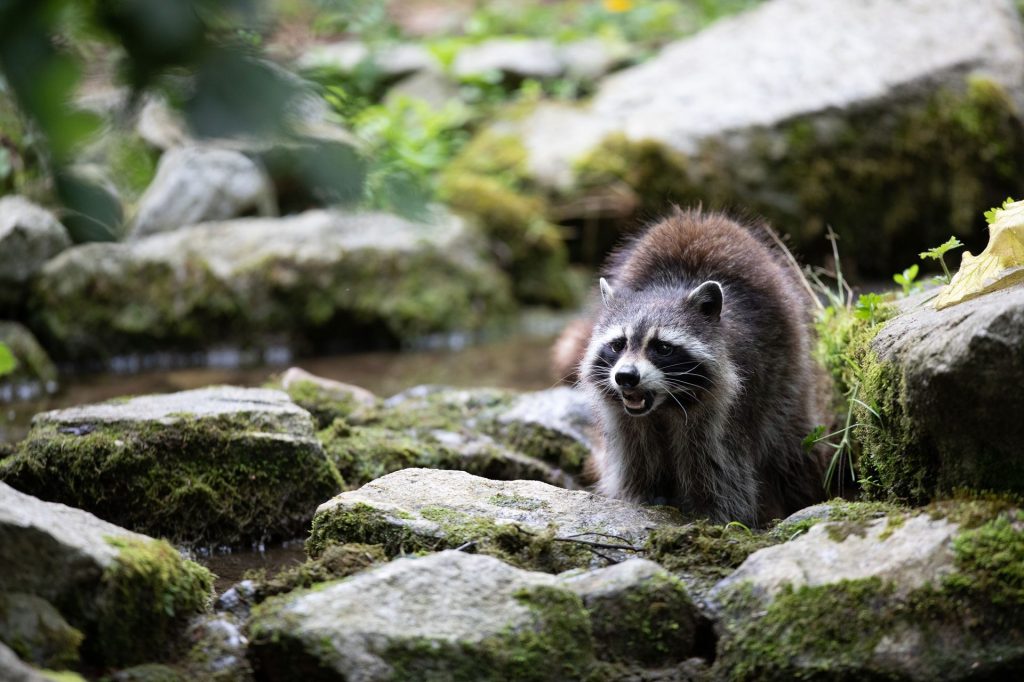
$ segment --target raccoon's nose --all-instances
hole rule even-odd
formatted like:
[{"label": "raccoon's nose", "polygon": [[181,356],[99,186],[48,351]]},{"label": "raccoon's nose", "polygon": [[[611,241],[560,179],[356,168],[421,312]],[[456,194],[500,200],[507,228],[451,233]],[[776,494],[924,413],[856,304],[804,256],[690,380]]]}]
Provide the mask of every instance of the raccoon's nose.
[{"label": "raccoon's nose", "polygon": [[621,367],[615,374],[614,378],[617,385],[623,388],[634,388],[640,383],[640,375],[636,366],[630,365]]}]

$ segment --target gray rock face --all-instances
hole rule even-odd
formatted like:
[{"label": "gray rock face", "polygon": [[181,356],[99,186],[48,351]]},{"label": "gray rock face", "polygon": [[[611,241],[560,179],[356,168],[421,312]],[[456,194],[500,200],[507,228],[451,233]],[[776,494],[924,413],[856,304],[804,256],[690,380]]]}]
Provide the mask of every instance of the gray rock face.
[{"label": "gray rock face", "polygon": [[631,559],[606,568],[560,576],[559,583],[579,595],[590,618],[597,656],[603,660],[637,662],[649,665],[666,665],[679,662],[689,655],[693,646],[699,614],[682,582],[654,562],[641,559]]},{"label": "gray rock face", "polygon": [[408,98],[421,101],[426,103],[435,109],[440,110],[458,97],[459,93],[458,85],[442,73],[435,71],[421,71],[402,80],[389,89],[385,101],[390,104],[401,98]]},{"label": "gray rock face", "polygon": [[[49,656],[52,663],[67,663],[75,656],[81,637],[61,622],[60,615],[86,636],[83,648],[92,663],[114,665],[154,659],[166,654],[188,619],[208,608],[213,579],[207,570],[183,559],[169,544],[121,528],[78,509],[40,500],[0,483],[0,562],[5,568],[0,574],[0,598],[32,608],[47,619],[37,621],[34,642],[15,636],[11,645]],[[44,600],[61,611],[59,615],[38,600]],[[27,628],[14,624],[24,636]]]},{"label": "gray rock face", "polygon": [[916,299],[906,312],[888,321],[871,344],[891,383],[882,387],[890,417],[864,432],[870,445],[863,465],[885,490],[914,503],[960,487],[1024,492],[1024,464],[1020,457],[1020,445],[1024,440],[1024,395],[1013,387],[1024,385],[1024,287],[1017,286],[938,311]]},{"label": "gray rock face", "polygon": [[254,638],[249,652],[254,668],[263,679],[284,680],[296,669],[315,668],[332,672],[327,678],[360,682],[395,679],[561,680],[577,678],[592,655],[585,612],[577,596],[556,586],[554,576],[519,570],[493,558],[448,551],[418,559],[403,559],[302,596],[273,600],[258,608],[251,629]]},{"label": "gray rock face", "polygon": [[30,400],[46,393],[54,393],[57,389],[57,371],[52,361],[29,330],[19,323],[0,321],[0,343],[6,345],[18,363],[13,372],[0,377],[0,403],[17,400]]},{"label": "gray rock face", "polygon": [[1012,572],[1024,555],[1021,533],[1024,514],[1005,505],[968,502],[941,505],[922,513],[897,513],[872,521],[821,522],[797,539],[753,553],[733,575],[716,585],[711,596],[720,638],[714,671],[723,679],[974,679],[979,675],[997,679],[1018,670],[1024,658],[1024,642],[1019,631],[1019,595],[1009,596]]},{"label": "gray rock face", "polygon": [[459,52],[452,67],[455,75],[461,78],[476,76],[495,71],[507,76],[520,79],[529,78],[552,78],[561,75],[566,68],[558,49],[553,42],[545,40],[493,39],[482,43],[464,48]]},{"label": "gray rock face", "polygon": [[282,374],[279,381],[282,389],[299,405],[313,414],[321,428],[328,426],[336,417],[344,416],[361,407],[366,408],[375,406],[379,401],[373,393],[361,387],[317,376],[298,367],[291,367]]},{"label": "gray rock face", "polygon": [[[587,114],[594,147],[609,130],[621,131],[631,140],[656,140],[686,155],[697,151],[701,139],[732,131],[772,126],[792,118],[830,109],[840,109],[893,96],[903,88],[936,85],[935,80],[961,78],[964,70],[983,72],[1021,97],[1024,74],[1024,47],[1010,3],[994,0],[978,2],[917,0],[900,3],[865,3],[854,0],[781,0],[719,23],[695,36],[668,46],[657,58],[608,78],[601,86]],[[542,178],[556,182],[561,175]],[[561,162],[568,164],[574,160],[566,156]],[[538,128],[527,122],[525,130]]]},{"label": "gray rock face", "polygon": [[[1010,140],[1004,150],[1009,169],[1024,149],[1018,105],[1024,100],[1024,41],[1016,10],[1008,0],[911,0],[896,3],[853,0],[777,0],[717,23],[693,37],[669,45],[654,59],[606,78],[587,107],[546,104],[530,115],[504,124],[526,147],[528,173],[539,185],[568,197],[554,212],[562,219],[630,218],[639,213],[663,213],[667,200],[724,208],[741,205],[786,230],[803,253],[824,252],[826,223],[844,238],[844,254],[880,276],[917,255],[909,244],[941,242],[952,231],[963,236],[977,228],[979,214],[1015,188],[1012,175],[993,168],[988,139]],[[965,129],[959,116],[969,111],[985,122]],[[880,243],[863,225],[881,225],[889,238]],[[938,149],[939,139],[959,150],[955,156]]]},{"label": "gray rock face", "polygon": [[189,543],[240,543],[272,537],[291,538],[305,527],[315,506],[341,487],[314,434],[311,415],[289,401],[286,394],[273,390],[215,387],[164,395],[152,395],[37,414],[29,435],[17,454],[0,465],[0,478],[26,491],[78,506],[129,527]]},{"label": "gray rock face", "polygon": [[263,169],[245,155],[231,150],[197,147],[170,148],[161,158],[153,181],[140,200],[130,231],[130,237],[137,238],[190,226],[201,222],[227,219],[247,215],[267,216],[276,214],[277,210],[272,184]]},{"label": "gray rock face", "polygon": [[40,270],[45,262],[72,244],[64,227],[51,212],[18,195],[0,196],[0,309],[15,307],[22,302],[27,292],[26,287],[29,279]]},{"label": "gray rock face", "polygon": [[[256,609],[252,625],[253,641],[249,655],[258,677],[269,680],[286,679],[296,669],[316,668],[328,678],[361,681],[393,679],[556,680],[584,679],[599,657],[637,662],[638,651],[628,649],[627,643],[644,641],[650,650],[664,644],[661,660],[682,661],[692,646],[694,611],[685,594],[662,569],[646,561],[630,561],[612,568],[568,577],[523,571],[490,557],[447,551],[421,558],[401,559],[344,581],[327,584],[317,591],[274,598]],[[605,641],[607,624],[618,615],[617,642]]]},{"label": "gray rock face", "polygon": [[621,64],[628,58],[630,50],[629,46],[623,43],[618,43],[596,38],[591,38],[560,45],[559,50],[568,77],[589,81],[595,80],[605,75]]},{"label": "gray rock face", "polygon": [[7,682],[50,682],[50,678],[45,677],[35,669],[20,660],[10,648],[0,642],[0,677]]},{"label": "gray rock face", "polygon": [[0,642],[13,647],[24,660],[46,669],[60,669],[74,665],[78,660],[78,648],[82,640],[82,633],[70,626],[59,612],[47,601],[31,594],[0,592]]},{"label": "gray rock face", "polygon": [[[630,550],[610,548],[593,553],[570,539],[584,539],[641,548],[651,528],[659,524],[681,522],[677,513],[667,508],[643,508],[580,491],[565,490],[537,481],[492,481],[463,472],[422,469],[404,469],[378,479],[356,490],[343,493],[318,507],[309,546],[315,554],[329,542],[383,543],[390,552],[420,548],[438,549],[470,543],[528,566],[535,559],[529,546],[540,541],[551,555],[535,564],[556,570],[602,564],[608,559],[621,560],[633,555]],[[509,534],[519,537],[522,548],[511,544]],[[554,541],[544,535],[549,532],[567,541]]]},{"label": "gray rock face", "polygon": [[579,474],[598,434],[591,407],[582,392],[570,387],[557,388],[523,394],[507,409],[498,411],[493,418],[493,432],[504,441],[528,455],[549,462],[572,474]]},{"label": "gray rock face", "polygon": [[421,224],[383,213],[350,213],[337,211],[312,211],[281,219],[257,218],[210,223],[151,236],[128,243],[83,245],[49,262],[35,290],[34,309],[51,348],[75,358],[109,358],[119,353],[193,349],[230,344],[257,347],[282,340],[309,344],[310,339],[354,339],[351,343],[371,345],[442,331],[476,329],[511,307],[507,277],[482,258],[482,245],[476,234],[461,220],[438,210]]},{"label": "gray rock face", "polygon": [[162,98],[150,97],[145,102],[139,111],[135,126],[135,131],[141,139],[154,148],[166,151],[172,148],[183,146],[192,142],[191,136],[183,119],[179,113],[171,109],[169,105]]},{"label": "gray rock face", "polygon": [[0,575],[0,592],[34,594],[55,604],[72,599],[77,591],[97,583],[105,570],[113,564],[120,552],[107,538],[143,541],[149,539],[106,522],[86,512],[59,504],[45,502],[0,483],[0,551],[5,569]]}]

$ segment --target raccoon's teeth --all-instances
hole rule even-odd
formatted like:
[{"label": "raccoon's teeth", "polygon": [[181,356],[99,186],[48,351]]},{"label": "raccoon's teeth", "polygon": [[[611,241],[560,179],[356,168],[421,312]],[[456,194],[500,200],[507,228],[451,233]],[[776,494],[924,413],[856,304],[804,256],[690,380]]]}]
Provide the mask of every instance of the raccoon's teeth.
[{"label": "raccoon's teeth", "polygon": [[643,409],[645,405],[645,398],[641,395],[640,397],[631,399],[629,398],[623,397],[623,401],[626,407],[630,409],[637,410]]}]

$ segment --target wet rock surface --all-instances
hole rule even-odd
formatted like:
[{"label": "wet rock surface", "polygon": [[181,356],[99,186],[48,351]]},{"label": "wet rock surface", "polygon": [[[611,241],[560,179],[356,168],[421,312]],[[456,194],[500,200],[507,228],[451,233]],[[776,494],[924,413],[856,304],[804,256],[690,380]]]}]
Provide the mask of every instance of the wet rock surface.
[{"label": "wet rock surface", "polygon": [[315,506],[341,487],[315,436],[312,418],[279,391],[216,387],[163,395],[145,396],[39,414],[18,453],[0,464],[0,478],[30,493],[78,506],[133,529],[167,537],[179,542],[235,544],[269,538],[290,538],[304,529]]},{"label": "wet rock surface", "polygon": [[867,453],[863,467],[890,496],[917,504],[959,488],[1024,491],[1024,464],[1019,455],[1024,436],[1024,396],[1013,388],[1024,384],[1024,287],[1017,286],[937,311],[926,301],[928,293],[907,301],[903,312],[885,324],[871,343],[872,358],[870,387],[887,413],[887,420],[873,423],[864,433]]},{"label": "wet rock surface", "polygon": [[367,347],[444,331],[477,329],[512,308],[507,279],[481,256],[477,236],[459,219],[438,211],[422,224],[388,214],[317,210],[283,218],[251,218],[189,227],[125,243],[91,244],[77,247],[50,261],[36,283],[33,310],[47,347],[67,358],[99,360],[123,353],[194,349],[227,344],[262,347],[272,342],[290,341],[295,347],[328,346],[344,338]]}]

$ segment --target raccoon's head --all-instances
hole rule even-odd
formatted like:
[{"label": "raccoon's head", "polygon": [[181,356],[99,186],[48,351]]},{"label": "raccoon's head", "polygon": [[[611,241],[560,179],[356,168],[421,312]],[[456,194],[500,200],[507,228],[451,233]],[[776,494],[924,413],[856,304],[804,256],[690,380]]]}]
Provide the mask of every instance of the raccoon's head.
[{"label": "raccoon's head", "polygon": [[634,417],[643,417],[659,409],[681,410],[685,414],[709,400],[715,400],[719,384],[731,385],[734,381],[719,341],[721,316],[724,296],[722,286],[716,281],[707,281],[688,292],[676,286],[652,287],[640,291],[614,290],[602,277],[601,290],[604,305],[581,366],[582,379],[611,404],[619,403],[627,414]]}]

